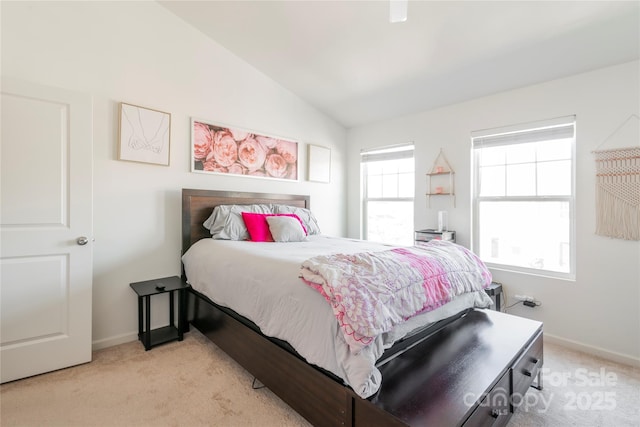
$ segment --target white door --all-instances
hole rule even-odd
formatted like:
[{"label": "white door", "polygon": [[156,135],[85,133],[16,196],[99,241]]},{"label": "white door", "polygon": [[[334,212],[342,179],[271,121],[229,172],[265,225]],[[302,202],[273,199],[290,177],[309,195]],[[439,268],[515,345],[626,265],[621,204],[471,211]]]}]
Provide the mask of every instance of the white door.
[{"label": "white door", "polygon": [[0,382],[5,382],[91,361],[92,251],[92,100],[88,95],[3,78],[1,88],[0,219]]}]

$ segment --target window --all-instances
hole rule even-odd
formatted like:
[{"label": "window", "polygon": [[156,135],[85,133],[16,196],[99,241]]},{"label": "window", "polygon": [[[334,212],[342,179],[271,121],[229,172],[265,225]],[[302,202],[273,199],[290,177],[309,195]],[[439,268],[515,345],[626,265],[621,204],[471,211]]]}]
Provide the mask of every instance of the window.
[{"label": "window", "polygon": [[361,167],[363,187],[363,239],[401,245],[412,245],[413,239],[414,187],[415,183],[414,172],[414,146],[410,144],[390,147],[361,152]]},{"label": "window", "polygon": [[472,133],[473,161],[473,250],[490,266],[512,270],[568,278],[575,278],[574,190],[575,116],[571,116],[527,125]]}]

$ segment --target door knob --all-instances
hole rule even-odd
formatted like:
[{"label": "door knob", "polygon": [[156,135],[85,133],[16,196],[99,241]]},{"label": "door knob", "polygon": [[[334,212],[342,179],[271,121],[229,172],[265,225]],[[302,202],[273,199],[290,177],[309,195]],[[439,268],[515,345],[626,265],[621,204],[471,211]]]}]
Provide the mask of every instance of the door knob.
[{"label": "door knob", "polygon": [[82,236],[78,238],[77,239],[76,241],[78,245],[86,245],[88,242],[88,238],[83,236]]}]

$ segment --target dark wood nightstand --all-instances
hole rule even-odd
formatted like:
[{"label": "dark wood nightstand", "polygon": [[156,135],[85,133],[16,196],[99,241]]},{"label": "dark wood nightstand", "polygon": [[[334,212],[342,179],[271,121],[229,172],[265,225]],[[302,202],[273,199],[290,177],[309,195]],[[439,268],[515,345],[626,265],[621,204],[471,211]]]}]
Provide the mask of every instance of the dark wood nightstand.
[{"label": "dark wood nightstand", "polygon": [[[130,286],[135,291],[138,296],[138,317],[139,329],[138,338],[143,344],[146,351],[157,345],[175,340],[182,341],[184,332],[186,328],[186,292],[189,286],[184,280],[177,276],[171,276],[147,281],[131,283]],[[164,327],[154,329],[150,330],[150,302],[151,296],[160,294],[170,292],[169,299],[169,325]],[[178,323],[177,328],[174,323],[175,312],[174,303],[174,292],[178,292]]]},{"label": "dark wood nightstand", "polygon": [[456,231],[439,231],[431,229],[425,229],[423,230],[416,230],[414,233],[414,244],[417,245],[425,244],[431,240],[443,240],[447,241],[456,242]]},{"label": "dark wood nightstand", "polygon": [[485,287],[485,292],[494,299],[495,305],[495,311],[501,311],[501,306],[502,292],[503,292],[501,283],[493,282],[486,288]]}]

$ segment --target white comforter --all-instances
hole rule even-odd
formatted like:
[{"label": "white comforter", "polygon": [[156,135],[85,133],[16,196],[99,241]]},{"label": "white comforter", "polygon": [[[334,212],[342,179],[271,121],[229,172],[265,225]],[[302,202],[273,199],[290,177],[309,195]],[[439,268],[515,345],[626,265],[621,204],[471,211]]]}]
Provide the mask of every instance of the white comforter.
[{"label": "white comforter", "polygon": [[323,296],[299,279],[301,265],[305,260],[318,255],[388,250],[390,246],[364,241],[322,236],[309,236],[307,242],[285,243],[236,241],[204,239],[193,245],[182,257],[188,281],[195,290],[207,296],[217,304],[228,307],[256,323],[264,334],[287,341],[310,363],[326,369],[341,378],[363,398],[369,397],[377,391],[381,382],[381,375],[375,364],[385,349],[414,329],[450,316],[469,307],[488,307],[492,300],[482,291],[466,294],[435,310],[419,315],[400,325],[390,332],[377,337],[371,344],[355,354],[350,351],[331,308]]}]

